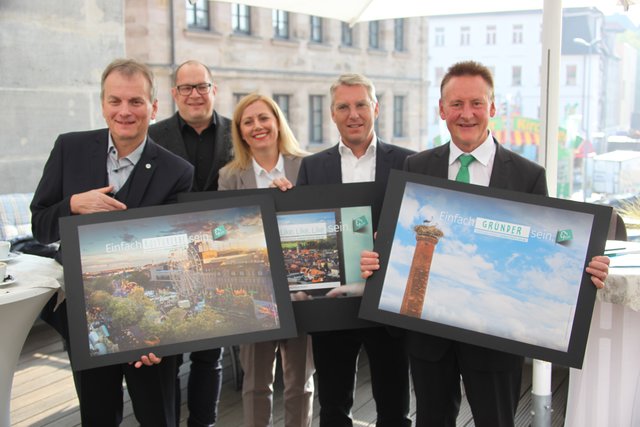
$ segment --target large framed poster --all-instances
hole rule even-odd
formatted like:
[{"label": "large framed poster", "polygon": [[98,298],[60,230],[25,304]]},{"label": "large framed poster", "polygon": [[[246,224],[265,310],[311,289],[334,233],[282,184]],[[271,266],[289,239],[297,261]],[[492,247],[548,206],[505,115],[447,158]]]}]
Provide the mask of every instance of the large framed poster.
[{"label": "large framed poster", "polygon": [[[298,329],[307,332],[377,326],[373,323],[357,318],[364,282],[360,275],[359,257],[362,250],[370,250],[373,246],[373,234],[382,204],[383,190],[379,184],[372,182],[363,183],[310,186],[297,186],[285,192],[275,189],[254,189],[227,191],[187,193],[179,194],[179,201],[212,200],[233,198],[249,194],[269,195],[274,198],[285,269],[287,274],[285,285],[296,299],[293,305]],[[327,293],[340,295],[334,298],[326,297]],[[300,295],[306,295],[312,299],[301,299]]]},{"label": "large framed poster", "polygon": [[370,278],[365,291],[360,313],[363,318],[416,331],[579,368],[582,363],[596,290],[584,269],[593,255],[603,254],[611,211],[609,207],[476,186],[406,172],[392,171],[382,212],[375,247],[380,256],[381,269]]},{"label": "large framed poster", "polygon": [[273,201],[267,196],[248,196],[234,199],[177,204],[60,218],[72,362],[73,369],[83,369],[138,360],[141,355],[153,352],[160,356],[249,342],[289,338],[297,334],[288,290],[276,285],[286,279]]}]

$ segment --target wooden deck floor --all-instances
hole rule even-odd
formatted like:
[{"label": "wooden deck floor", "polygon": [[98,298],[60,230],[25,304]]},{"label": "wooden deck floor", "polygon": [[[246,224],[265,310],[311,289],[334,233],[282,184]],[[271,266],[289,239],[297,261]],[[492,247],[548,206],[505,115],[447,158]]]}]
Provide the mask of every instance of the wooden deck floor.
[{"label": "wooden deck floor", "polygon": [[[39,325],[33,328],[26,342],[15,373],[12,390],[11,411],[12,426],[42,426],[59,427],[80,425],[78,405],[67,355],[58,336],[47,325]],[[221,427],[242,427],[241,393],[235,389],[229,358],[225,357],[224,384],[219,409],[219,420],[217,425]],[[355,426],[375,426],[375,404],[371,395],[369,372],[364,351],[358,376],[358,386],[353,412]],[[568,369],[554,368],[552,385],[553,391],[553,411],[552,427],[558,427],[563,425],[568,383]],[[531,422],[531,379],[531,366],[526,363],[523,374],[523,385],[517,417],[517,426],[529,426]],[[276,383],[276,395],[274,399],[274,426],[283,426],[281,384]],[[464,400],[458,420],[458,426],[474,426],[468,405]],[[125,418],[121,426],[138,426],[132,414],[131,406],[127,396],[125,407]],[[189,367],[186,362],[181,369],[182,384],[184,388]],[[183,402],[181,414],[181,426],[186,426],[187,407]],[[318,426],[318,404],[316,399],[314,410],[314,427]],[[412,416],[415,416],[415,403],[412,397]]]}]

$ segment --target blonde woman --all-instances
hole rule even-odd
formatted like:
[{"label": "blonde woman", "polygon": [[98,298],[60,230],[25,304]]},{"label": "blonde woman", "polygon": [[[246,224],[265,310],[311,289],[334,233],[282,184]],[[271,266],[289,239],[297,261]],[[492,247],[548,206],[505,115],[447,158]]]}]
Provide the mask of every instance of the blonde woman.
[{"label": "blonde woman", "polygon": [[[290,129],[281,110],[271,98],[258,94],[250,94],[241,99],[234,111],[232,125],[232,138],[235,158],[219,172],[218,190],[228,190],[262,188],[277,186],[282,189],[291,188],[296,179],[301,160],[307,153],[302,150]],[[281,353],[284,388],[285,427],[302,427],[311,425],[314,387],[313,380],[314,367],[309,336],[304,335],[292,339],[240,345],[240,359],[244,373],[242,397],[243,397],[244,427],[263,427],[272,426],[273,385],[276,365],[276,351]]]}]

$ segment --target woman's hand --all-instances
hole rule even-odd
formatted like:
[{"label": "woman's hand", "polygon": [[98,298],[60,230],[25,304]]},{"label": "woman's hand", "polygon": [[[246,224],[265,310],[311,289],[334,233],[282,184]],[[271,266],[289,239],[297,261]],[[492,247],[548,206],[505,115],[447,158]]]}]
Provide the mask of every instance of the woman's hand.
[{"label": "woman's hand", "polygon": [[294,187],[294,185],[285,177],[281,177],[283,178],[277,178],[272,181],[270,185],[271,188],[278,188],[282,191],[286,191]]}]

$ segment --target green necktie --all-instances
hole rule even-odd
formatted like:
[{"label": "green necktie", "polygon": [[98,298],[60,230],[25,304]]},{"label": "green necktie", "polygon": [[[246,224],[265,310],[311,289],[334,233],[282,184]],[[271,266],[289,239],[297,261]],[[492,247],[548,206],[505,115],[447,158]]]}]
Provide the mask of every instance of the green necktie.
[{"label": "green necktie", "polygon": [[469,183],[470,179],[469,168],[468,169],[469,164],[475,160],[474,156],[470,154],[463,154],[457,157],[461,164],[461,166],[458,172],[456,177],[456,181],[460,182]]}]

